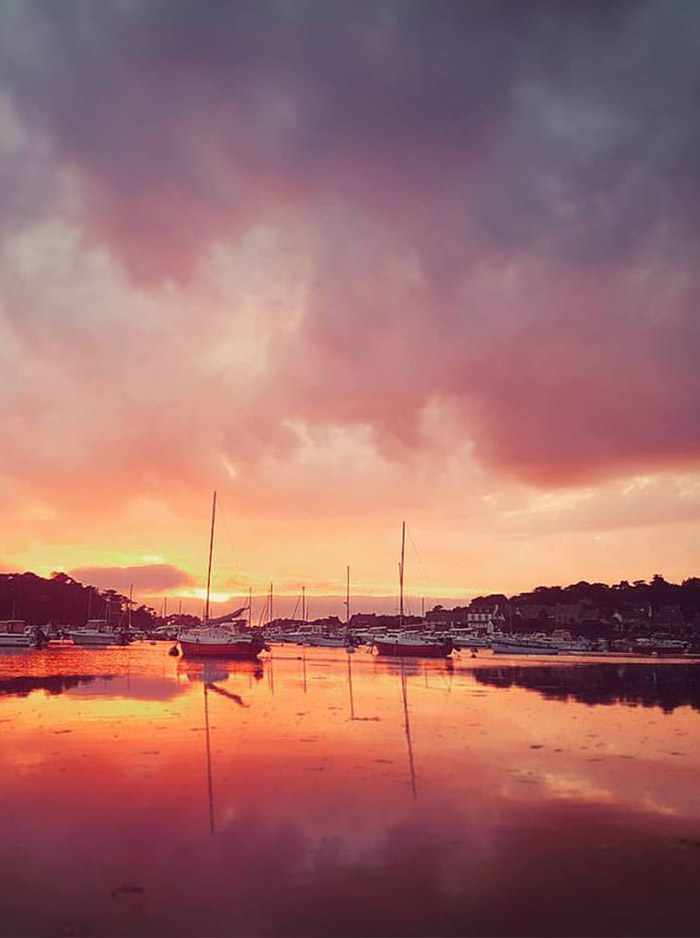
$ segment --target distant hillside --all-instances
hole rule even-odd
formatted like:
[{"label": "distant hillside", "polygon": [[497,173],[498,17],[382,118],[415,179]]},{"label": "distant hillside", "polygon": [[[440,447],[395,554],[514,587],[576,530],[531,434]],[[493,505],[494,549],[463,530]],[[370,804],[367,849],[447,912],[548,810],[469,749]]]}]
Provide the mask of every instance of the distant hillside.
[{"label": "distant hillside", "polygon": [[475,598],[470,605],[469,610],[497,610],[515,630],[524,631],[567,627],[577,634],[592,635],[608,635],[615,633],[668,632],[682,634],[700,634],[700,578],[691,577],[678,584],[670,583],[657,573],[650,581],[638,580],[631,582],[624,580],[612,585],[582,581],[566,586],[541,586],[508,598],[500,593]]},{"label": "distant hillside", "polygon": [[[43,578],[31,572],[0,574],[0,620],[13,618],[24,619],[28,624],[44,626],[48,624],[77,626],[85,624],[88,619],[106,619],[114,625],[126,625],[128,618],[128,598],[112,590],[101,590],[92,586],[86,586],[63,573],[54,573],[50,578]],[[135,605],[131,614],[132,627],[139,629],[150,629],[158,623],[153,609],[143,605]]]}]

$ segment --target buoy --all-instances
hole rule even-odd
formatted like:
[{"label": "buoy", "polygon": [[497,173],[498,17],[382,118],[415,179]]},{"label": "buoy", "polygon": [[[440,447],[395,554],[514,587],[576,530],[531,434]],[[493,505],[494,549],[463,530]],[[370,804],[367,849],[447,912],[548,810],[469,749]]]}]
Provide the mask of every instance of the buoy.
[{"label": "buoy", "polygon": [[177,645],[173,645],[175,646],[172,646],[168,653],[169,655],[174,657],[179,656],[179,651]]}]

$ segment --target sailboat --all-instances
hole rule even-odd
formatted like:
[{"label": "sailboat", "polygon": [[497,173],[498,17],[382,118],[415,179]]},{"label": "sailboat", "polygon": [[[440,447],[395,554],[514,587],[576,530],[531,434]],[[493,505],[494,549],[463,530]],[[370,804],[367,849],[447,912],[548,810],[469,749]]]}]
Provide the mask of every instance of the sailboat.
[{"label": "sailboat", "polygon": [[405,540],[406,526],[404,520],[402,527],[401,558],[399,568],[400,601],[399,606],[399,628],[398,632],[375,636],[374,644],[379,654],[403,657],[430,657],[435,658],[446,657],[452,652],[453,648],[451,639],[440,639],[416,632],[404,630],[404,579],[405,557]]},{"label": "sailboat", "polygon": [[215,527],[217,495],[216,490],[213,495],[204,621],[201,627],[178,632],[178,640],[183,656],[190,657],[220,657],[246,659],[256,658],[266,647],[264,640],[258,630],[243,629],[238,621],[209,625],[209,618],[211,576]]},{"label": "sailboat", "polygon": [[342,632],[334,634],[312,634],[307,637],[307,645],[318,647],[343,647],[348,648],[352,647],[352,641],[349,634],[350,612],[350,566],[346,567],[346,600],[343,602],[346,608],[345,627]]}]

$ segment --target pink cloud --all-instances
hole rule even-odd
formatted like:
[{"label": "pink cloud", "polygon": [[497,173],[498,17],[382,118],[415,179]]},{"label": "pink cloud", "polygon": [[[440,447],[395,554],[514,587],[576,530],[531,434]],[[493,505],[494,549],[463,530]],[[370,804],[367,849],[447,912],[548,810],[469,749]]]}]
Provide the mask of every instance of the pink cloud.
[{"label": "pink cloud", "polygon": [[189,573],[169,564],[144,564],[135,566],[115,567],[104,567],[98,566],[78,568],[68,571],[70,576],[85,584],[107,589],[115,589],[126,593],[132,585],[137,593],[153,594],[192,585],[196,582]]},{"label": "pink cloud", "polygon": [[170,5],[88,7],[67,3],[59,15],[38,4],[1,14],[0,71],[17,128],[0,109],[0,147],[13,148],[0,181],[2,311],[0,315],[0,436],[0,497],[10,516],[18,499],[39,495],[58,516],[43,520],[42,534],[80,516],[89,539],[103,514],[115,516],[130,498],[162,496],[192,519],[202,490],[230,484],[241,513],[300,518],[432,504],[431,485],[452,485],[450,502],[487,487],[479,473],[545,489],[698,464],[700,458],[697,294],[697,55],[691,41],[696,10],[611,4],[594,14],[584,5],[482,5],[335,7],[327,18],[305,8]]}]

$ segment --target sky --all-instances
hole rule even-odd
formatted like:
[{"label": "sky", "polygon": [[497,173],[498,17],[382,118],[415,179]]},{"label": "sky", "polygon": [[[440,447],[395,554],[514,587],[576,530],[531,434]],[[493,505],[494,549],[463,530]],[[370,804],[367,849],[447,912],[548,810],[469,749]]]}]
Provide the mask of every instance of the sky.
[{"label": "sky", "polygon": [[220,601],[274,583],[279,596],[342,594],[348,564],[356,594],[395,597],[402,519],[408,523],[407,590],[413,597],[456,598],[580,581],[697,575],[700,544],[699,87],[700,10],[695,2],[447,0],[264,0],[229,2],[177,0],[4,0],[0,5],[0,570],[66,571],[97,584],[199,603],[205,575],[211,492],[219,492],[213,587]]}]

